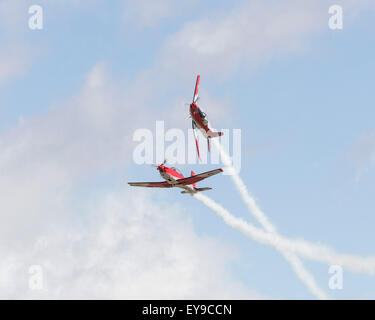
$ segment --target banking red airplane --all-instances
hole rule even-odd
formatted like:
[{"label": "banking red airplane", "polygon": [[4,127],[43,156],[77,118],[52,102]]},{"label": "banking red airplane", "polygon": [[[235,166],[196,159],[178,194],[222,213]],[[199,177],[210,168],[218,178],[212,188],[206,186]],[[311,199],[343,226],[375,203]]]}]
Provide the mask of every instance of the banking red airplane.
[{"label": "banking red airplane", "polygon": [[198,95],[200,76],[199,74],[197,77],[194,93],[193,100],[190,106],[190,116],[192,119],[192,126],[196,142],[196,146],[199,159],[201,159],[199,149],[197,137],[195,132],[195,128],[198,128],[205,138],[207,138],[208,147],[208,151],[210,151],[210,138],[218,137],[224,134],[221,132],[214,132],[210,129],[206,114],[198,107],[197,102],[199,98]]},{"label": "banking red airplane", "polygon": [[196,175],[191,171],[191,177],[184,177],[176,168],[172,167],[170,168],[164,165],[166,161],[164,161],[162,165],[156,166],[160,174],[166,181],[160,182],[131,182],[127,183],[131,186],[144,187],[171,188],[174,187],[178,187],[184,189],[181,193],[185,194],[189,193],[191,195],[196,194],[194,193],[213,189],[208,187],[202,188],[197,188],[196,183],[209,177],[217,174],[223,171],[221,168]]}]

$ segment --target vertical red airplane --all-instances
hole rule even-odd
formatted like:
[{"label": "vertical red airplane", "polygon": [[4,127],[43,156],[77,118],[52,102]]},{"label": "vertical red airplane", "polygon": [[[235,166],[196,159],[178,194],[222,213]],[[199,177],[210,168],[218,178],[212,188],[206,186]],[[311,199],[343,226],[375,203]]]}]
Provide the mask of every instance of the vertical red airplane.
[{"label": "vertical red airplane", "polygon": [[213,189],[208,187],[202,188],[197,188],[196,183],[209,177],[217,174],[224,171],[221,168],[196,175],[192,171],[190,177],[184,177],[176,168],[172,167],[170,168],[164,165],[166,161],[164,161],[160,166],[156,166],[161,176],[167,181],[159,182],[131,182],[127,183],[131,186],[142,187],[150,187],[165,188],[178,187],[184,189],[181,193],[186,194],[194,195],[195,193]]},{"label": "vertical red airplane", "polygon": [[194,93],[193,100],[190,106],[190,116],[192,119],[192,126],[196,142],[196,146],[199,159],[201,159],[199,149],[197,137],[195,132],[195,128],[198,128],[205,138],[207,138],[208,147],[208,151],[210,151],[210,138],[218,137],[224,134],[221,132],[214,132],[210,129],[206,114],[198,107],[197,102],[199,98],[198,95],[200,76],[199,74],[197,77]]}]

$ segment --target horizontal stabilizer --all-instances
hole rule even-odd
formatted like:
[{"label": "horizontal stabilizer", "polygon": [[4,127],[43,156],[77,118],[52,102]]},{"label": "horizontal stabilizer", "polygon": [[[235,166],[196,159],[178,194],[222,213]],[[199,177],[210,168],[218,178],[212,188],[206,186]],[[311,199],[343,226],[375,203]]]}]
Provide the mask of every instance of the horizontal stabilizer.
[{"label": "horizontal stabilizer", "polygon": [[208,138],[212,138],[216,137],[223,136],[223,132],[214,132],[210,130],[207,132],[207,134]]},{"label": "horizontal stabilizer", "polygon": [[212,188],[208,187],[205,187],[201,188],[195,188],[195,191],[200,192],[210,190],[212,190]]},{"label": "horizontal stabilizer", "polygon": [[212,190],[212,188],[208,187],[205,187],[201,188],[194,188],[194,192],[185,191],[181,191],[181,194],[188,194],[193,195],[193,193],[201,192],[203,191]]}]

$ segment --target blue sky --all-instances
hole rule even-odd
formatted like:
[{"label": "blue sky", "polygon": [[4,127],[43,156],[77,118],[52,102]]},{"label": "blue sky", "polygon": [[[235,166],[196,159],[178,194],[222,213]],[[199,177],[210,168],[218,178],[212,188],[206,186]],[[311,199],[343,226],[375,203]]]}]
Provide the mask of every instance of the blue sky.
[{"label": "blue sky", "polygon": [[[190,126],[186,103],[191,99],[196,74],[201,73],[201,105],[217,128],[242,129],[242,178],[262,209],[285,236],[330,245],[340,252],[373,257],[375,135],[372,81],[375,67],[374,1],[305,1],[304,5],[294,1],[241,1],[234,4],[222,1],[159,1],[158,6],[149,1],[39,1],[44,13],[44,30],[28,30],[28,8],[35,2],[2,0],[0,4],[0,135],[1,213],[6,224],[2,224],[1,247],[6,258],[0,266],[0,297],[197,298],[240,298],[311,299],[315,298],[299,280],[281,255],[272,248],[255,242],[232,229],[201,203],[174,190],[135,190],[128,187],[126,181],[157,181],[161,178],[147,165],[135,165],[132,156],[136,144],[131,137],[137,128],[155,129],[155,120],[164,120],[167,127],[187,130]],[[344,269],[344,289],[335,291],[328,289],[328,265],[302,259],[319,286],[334,299],[375,298],[375,281],[373,276],[354,274]],[[218,201],[235,215],[257,224],[250,215],[228,176],[217,176],[200,184],[215,187],[207,195]],[[37,264],[43,267],[46,287],[42,292],[27,290],[28,266]],[[333,4],[343,5],[344,30],[328,29],[328,7]],[[214,165],[181,166],[185,174],[213,169]]]}]

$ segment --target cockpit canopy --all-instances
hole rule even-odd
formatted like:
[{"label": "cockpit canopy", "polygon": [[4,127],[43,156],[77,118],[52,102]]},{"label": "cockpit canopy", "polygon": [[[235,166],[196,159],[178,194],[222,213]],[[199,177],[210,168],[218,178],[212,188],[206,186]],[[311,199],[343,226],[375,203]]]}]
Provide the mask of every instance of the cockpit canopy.
[{"label": "cockpit canopy", "polygon": [[199,107],[198,110],[202,119],[204,119],[206,117],[206,113],[204,113]]},{"label": "cockpit canopy", "polygon": [[182,175],[181,171],[175,167],[171,167],[171,169],[177,172]]}]

